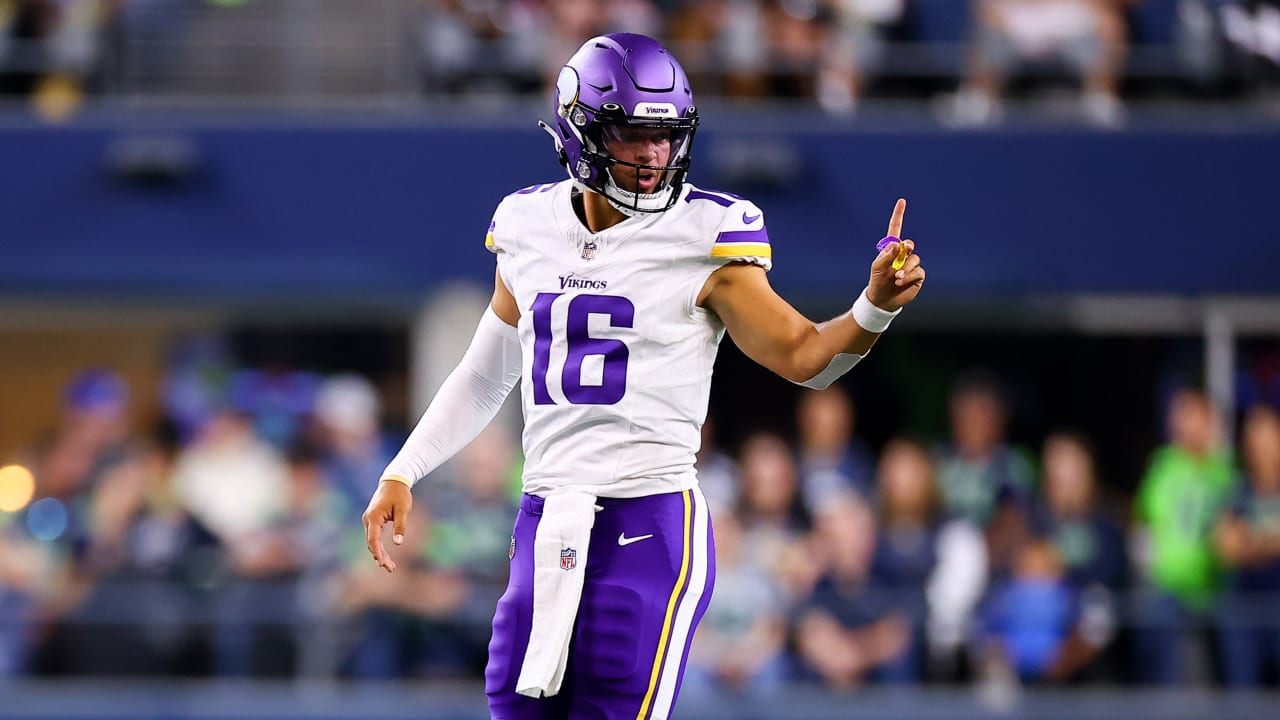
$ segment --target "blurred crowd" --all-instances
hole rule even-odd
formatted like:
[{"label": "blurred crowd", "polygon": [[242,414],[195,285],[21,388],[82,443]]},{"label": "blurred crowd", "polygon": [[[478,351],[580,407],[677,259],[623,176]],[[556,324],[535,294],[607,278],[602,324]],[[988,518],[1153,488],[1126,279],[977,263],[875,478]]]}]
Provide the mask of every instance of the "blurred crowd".
[{"label": "blurred crowd", "polygon": [[30,95],[39,113],[52,119],[64,117],[78,105],[83,95],[100,80],[109,56],[107,45],[107,30],[120,9],[128,0],[0,0],[0,95]]},{"label": "blurred crowd", "polygon": [[1015,79],[1067,80],[1079,88],[1079,117],[1098,126],[1114,127],[1124,123],[1123,83],[1127,79],[1179,78],[1200,89],[1227,76],[1243,81],[1245,92],[1270,93],[1280,67],[1280,48],[1274,40],[1280,27],[1280,0],[711,0],[573,0],[545,4],[534,0],[437,0],[422,25],[420,48],[426,83],[430,89],[462,93],[495,84],[503,89],[542,91],[583,38],[610,31],[638,32],[663,38],[681,60],[700,94],[753,100],[810,98],[832,115],[854,115],[860,98],[872,91],[888,96],[932,97],[941,121],[960,127],[999,124],[1008,89]]},{"label": "blurred crowd", "polygon": [[[1130,31],[1126,13],[1133,0],[879,0],[717,0],[713,2],[665,2],[649,0],[575,0],[554,3],[445,1],[439,2],[425,23],[421,46],[429,87],[460,92],[495,79],[518,89],[542,88],[584,37],[619,29],[663,37],[682,61],[700,94],[747,99],[811,98],[832,115],[851,115],[879,75],[894,75],[916,94],[933,92],[939,78],[961,83],[961,91],[939,104],[944,120],[960,125],[994,124],[999,121],[1001,102],[1009,76],[1023,69],[1062,71],[1082,82],[1084,118],[1109,126],[1123,121],[1120,85]],[[1165,18],[1171,26],[1179,21],[1175,11]]]},{"label": "blurred crowd", "polygon": [[[387,57],[399,67],[378,70],[369,77],[403,74],[432,95],[545,94],[558,69],[584,39],[603,32],[630,31],[659,36],[681,58],[700,94],[753,100],[808,99],[833,115],[851,116],[865,94],[930,99],[941,121],[962,127],[999,124],[1008,92],[1049,83],[1078,88],[1077,116],[1108,128],[1124,123],[1126,96],[1157,90],[1183,98],[1260,96],[1267,104],[1275,100],[1280,59],[1280,0],[556,0],[402,0],[387,5],[405,21],[377,23],[367,34],[337,32],[352,23],[357,6],[331,2],[301,8],[315,17],[300,23],[296,12],[262,13],[280,0],[0,0],[0,93],[34,93],[51,105],[101,76],[110,62],[177,71],[190,61],[192,78],[186,94],[199,93],[202,81],[219,67],[238,67],[260,47],[228,37],[201,49],[209,34],[240,32],[217,22],[229,14],[250,12],[255,36],[276,22],[280,45],[299,57],[273,57],[259,74],[325,66],[325,58],[346,51],[336,43],[370,43],[362,58]],[[335,10],[331,28],[318,19]],[[238,83],[252,84],[241,67]],[[387,55],[388,45],[404,51]]]},{"label": "blurred crowd", "polygon": [[[949,395],[950,433],[943,439],[895,437],[875,451],[859,440],[856,408],[843,387],[800,392],[792,439],[767,432],[751,434],[731,454],[718,446],[709,421],[697,464],[717,535],[717,588],[694,643],[685,693],[765,695],[797,682],[844,690],[870,683],[968,683],[1005,696],[1026,684],[1104,683],[1264,685],[1280,682],[1280,422],[1275,407],[1255,406],[1239,420],[1239,453],[1224,445],[1212,402],[1199,390],[1181,389],[1167,399],[1167,445],[1155,448],[1134,498],[1116,497],[1084,434],[1053,431],[1034,452],[1006,441],[1007,401],[995,377],[975,370],[958,378]],[[371,678],[480,678],[485,661],[492,609],[505,586],[511,528],[519,495],[519,442],[499,424],[486,431],[454,461],[419,485],[406,546],[396,549],[399,571],[387,575],[367,556],[359,515],[405,431],[386,431],[378,389],[365,377],[273,369],[232,370],[198,347],[181,354],[164,383],[162,419],[150,433],[131,428],[130,388],[108,369],[86,369],[66,386],[59,425],[0,468],[0,677],[80,675]]]}]

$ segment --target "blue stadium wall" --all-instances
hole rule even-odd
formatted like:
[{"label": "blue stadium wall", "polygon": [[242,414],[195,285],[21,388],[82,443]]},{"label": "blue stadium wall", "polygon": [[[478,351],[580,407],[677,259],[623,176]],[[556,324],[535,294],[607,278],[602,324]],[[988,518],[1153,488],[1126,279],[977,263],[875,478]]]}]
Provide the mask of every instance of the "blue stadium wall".
[{"label": "blue stadium wall", "polygon": [[[392,124],[254,118],[213,121],[150,117],[145,122],[88,119],[64,128],[12,122],[0,129],[0,292],[12,294],[359,298],[370,293],[413,299],[446,278],[491,279],[493,261],[481,242],[494,204],[515,188],[560,179],[546,136],[523,119],[485,128],[402,121]],[[909,197],[905,234],[919,240],[935,292],[1012,294],[1072,292],[1280,293],[1280,129],[1146,129],[1115,133],[1036,127],[1000,132],[954,133],[925,128],[851,129],[820,120],[730,122],[712,111],[697,141],[692,179],[701,186],[746,194],[763,206],[775,254],[774,283],[785,292],[810,297],[847,297],[857,290],[896,196]]]}]

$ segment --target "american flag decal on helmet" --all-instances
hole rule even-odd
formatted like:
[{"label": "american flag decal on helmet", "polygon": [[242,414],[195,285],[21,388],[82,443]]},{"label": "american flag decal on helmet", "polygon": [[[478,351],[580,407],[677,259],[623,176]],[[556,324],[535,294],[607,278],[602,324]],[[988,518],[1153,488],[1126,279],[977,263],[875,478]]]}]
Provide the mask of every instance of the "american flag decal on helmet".
[{"label": "american flag decal on helmet", "polygon": [[560,555],[560,567],[566,571],[570,571],[576,568],[577,562],[577,554],[575,549],[567,547],[561,550]]}]

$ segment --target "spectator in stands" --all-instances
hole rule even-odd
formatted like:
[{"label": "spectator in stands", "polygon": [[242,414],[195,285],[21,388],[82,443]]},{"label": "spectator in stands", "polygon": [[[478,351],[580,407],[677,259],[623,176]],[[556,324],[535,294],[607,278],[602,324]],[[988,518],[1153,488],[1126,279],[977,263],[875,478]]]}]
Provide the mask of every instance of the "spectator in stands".
[{"label": "spectator in stands", "polygon": [[1085,120],[1103,127],[1115,127],[1124,123],[1125,111],[1119,96],[1119,80],[1126,49],[1126,32],[1122,8],[1129,0],[975,0],[974,13],[976,20],[968,74],[949,111],[949,120],[964,127],[999,123],[1002,116],[1001,106],[1009,75],[1026,65],[1064,64],[1082,77],[1081,111]]},{"label": "spectator in stands", "polygon": [[771,52],[768,37],[768,17],[764,3],[757,0],[723,0],[716,41],[718,58],[725,71],[724,92],[729,97],[756,98],[764,97],[769,91],[767,77],[771,62]]},{"label": "spectator in stands", "polygon": [[681,61],[683,67],[690,79],[692,86],[705,89],[700,91],[709,94],[725,94],[723,73],[728,69],[729,64],[719,55],[716,41],[722,30],[729,2],[725,0],[682,0],[666,4],[666,44]]},{"label": "spectator in stands", "polygon": [[5,0],[0,6],[0,95],[26,95],[34,87],[39,76],[37,70],[40,54],[38,50],[40,38],[44,36],[50,23],[50,5],[44,0]]},{"label": "spectator in stands", "polygon": [[1097,496],[1097,482],[1092,450],[1083,436],[1068,432],[1055,432],[1046,439],[1042,453],[1042,498],[1036,503],[1030,523],[1032,533],[1053,545],[1068,584],[1077,595],[1080,620],[1074,640],[1072,670],[1083,669],[1081,664],[1104,651],[1114,637],[1118,623],[1119,593],[1126,585],[1127,556],[1123,526],[1103,508]]},{"label": "spectator in stands", "polygon": [[823,25],[825,9],[818,0],[765,0],[764,27],[770,50],[771,97],[789,97],[796,98],[813,97],[815,78],[823,45]]},{"label": "spectator in stands", "polygon": [[256,435],[249,416],[227,407],[209,420],[193,443],[180,453],[176,463],[174,484],[180,502],[185,509],[213,533],[225,547],[233,547],[252,534],[269,528],[273,520],[283,512],[288,497],[289,471],[284,458],[279,451]]},{"label": "spectator in stands", "polygon": [[836,384],[824,390],[804,390],[800,396],[797,414],[797,428],[799,436],[799,459],[804,497],[810,508],[818,507],[832,494],[855,490],[866,496],[871,495],[873,482],[873,464],[870,454],[863,443],[854,434],[856,415],[854,406],[843,386]]},{"label": "spectator in stands", "polygon": [[951,442],[939,451],[936,464],[938,483],[944,509],[950,517],[964,518],[986,532],[991,568],[998,573],[1005,571],[1011,558],[1011,553],[1025,529],[1033,472],[1029,461],[1005,442],[1006,407],[1002,392],[994,378],[984,372],[975,371],[960,378],[952,388],[949,404],[951,428]]},{"label": "spectator in stands", "polygon": [[1048,539],[1032,538],[1019,547],[1012,577],[997,588],[987,604],[985,628],[987,673],[1014,674],[1024,682],[1065,680],[1095,655],[1096,646],[1081,639],[1080,616],[1077,592],[1068,582],[1055,546]]},{"label": "spectator in stands", "polygon": [[771,55],[767,24],[768,16],[766,4],[760,0],[676,0],[657,4],[664,9],[667,43],[681,59],[683,67],[695,86],[705,88],[706,94],[740,98],[762,98],[769,92],[767,73],[770,69]]},{"label": "spectator in stands", "polygon": [[[129,675],[162,675],[207,672],[209,668],[189,657],[189,649],[198,644],[203,590],[214,582],[221,557],[215,539],[178,506],[172,484],[174,462],[178,451],[176,428],[162,424],[149,443],[143,443],[135,461],[103,479],[87,499],[92,529],[79,566],[82,578],[94,580],[83,601],[69,618],[71,626],[64,641],[67,669],[92,674]],[[130,653],[120,654],[119,647],[130,647]]]},{"label": "spectator in stands", "polygon": [[43,118],[53,121],[65,121],[79,108],[85,94],[101,77],[104,66],[106,28],[124,0],[42,0],[33,3],[28,0],[31,5],[43,6],[39,31],[40,53],[30,52],[28,60],[39,58],[40,77],[33,89],[33,107]]},{"label": "spectator in stands", "polygon": [[324,379],[316,392],[314,410],[315,430],[321,450],[324,472],[357,512],[362,508],[382,471],[393,456],[396,448],[382,435],[380,427],[381,405],[375,386],[365,377],[354,374],[343,374]]},{"label": "spectator in stands", "polygon": [[100,71],[103,53],[103,32],[111,17],[124,0],[49,0],[51,20],[46,36],[47,54],[52,70],[85,81]]},{"label": "spectator in stands", "polygon": [[541,87],[545,72],[542,66],[550,19],[547,4],[531,0],[502,0],[498,2],[476,3],[453,0],[428,0],[419,27],[418,39],[424,80],[429,91],[454,93],[477,92],[526,91]]},{"label": "spectator in stands", "polygon": [[278,565],[293,566],[295,553],[307,550],[287,545],[272,533],[276,522],[288,511],[293,480],[289,465],[278,450],[255,433],[250,416],[227,407],[210,418],[193,443],[179,454],[174,472],[174,488],[182,508],[213,535],[224,552],[230,575],[218,590],[219,619],[221,626],[218,671],[225,674],[247,675],[253,672],[251,645],[246,649],[242,624],[258,621],[255,610],[278,608],[283,601],[279,594],[264,602],[258,602],[271,586]]},{"label": "spectator in stands", "polygon": [[71,470],[77,468],[82,471],[66,476],[57,473],[55,487],[46,486],[52,494],[69,495],[91,487],[104,473],[129,457],[131,429],[128,416],[130,395],[129,388],[122,378],[112,371],[100,368],[91,368],[78,373],[69,383],[65,391],[61,427],[55,432],[52,443],[57,452],[65,451],[84,463],[81,467],[73,463],[64,469]]},{"label": "spectator in stands", "polygon": [[1102,508],[1097,497],[1097,480],[1092,450],[1083,436],[1069,432],[1055,432],[1044,441],[1042,455],[1042,499],[1036,503],[1031,522],[1033,532],[1053,543],[1069,580],[1077,587],[1099,586],[1114,591],[1124,586],[1126,565],[1123,527]]},{"label": "spectator in stands", "polygon": [[167,361],[167,369],[161,383],[161,400],[164,414],[176,427],[179,442],[184,445],[195,438],[211,417],[218,413],[225,402],[226,388],[233,373],[232,352],[226,339],[218,333],[202,333],[184,337],[173,343]]},{"label": "spectator in stands", "polygon": [[801,609],[797,626],[797,648],[804,666],[819,677],[828,688],[840,690],[856,687],[882,673],[895,677],[894,666],[909,656],[912,635],[910,619],[904,609],[897,607],[890,595],[873,586],[871,574],[875,552],[877,526],[872,512],[856,494],[848,493],[823,505],[816,518],[815,552],[821,552],[825,570]]},{"label": "spectator in stands", "polygon": [[1246,415],[1243,426],[1242,457],[1245,478],[1232,504],[1219,518],[1215,535],[1216,545],[1224,563],[1234,571],[1218,614],[1224,675],[1228,685],[1239,687],[1257,687],[1263,683],[1268,664],[1274,673],[1280,673],[1280,619],[1275,601],[1280,597],[1280,415],[1271,407],[1255,406]]},{"label": "spectator in stands", "polygon": [[543,72],[548,87],[553,86],[563,64],[580,46],[584,40],[606,32],[634,32],[653,36],[661,32],[663,17],[651,0],[562,0],[546,4],[549,15],[543,50]]},{"label": "spectator in stands", "polygon": [[1280,100],[1280,0],[1224,0],[1218,4],[1220,23],[1223,34],[1240,59],[1244,67],[1246,79],[1255,91],[1270,101]]},{"label": "spectator in stands", "polygon": [[321,378],[314,373],[281,366],[259,369],[244,369],[232,374],[228,390],[231,405],[249,418],[257,435],[282,451],[292,445],[300,437],[307,415],[312,412]]},{"label": "spectator in stands", "polygon": [[832,15],[820,55],[816,89],[817,100],[822,108],[831,114],[850,115],[856,111],[857,102],[865,87],[867,76],[879,67],[885,54],[887,35],[902,19],[906,0],[827,0]]},{"label": "spectator in stands", "polygon": [[812,554],[806,544],[806,534],[810,526],[810,517],[802,498],[797,469],[791,449],[780,437],[766,433],[759,433],[750,437],[742,446],[739,460],[742,484],[738,513],[744,529],[744,545],[748,554],[757,559],[774,577],[783,589],[789,602],[807,594],[817,569]]},{"label": "spectator in stands", "polygon": [[910,642],[898,661],[887,665],[882,672],[884,679],[903,682],[917,682],[923,677],[928,613],[925,589],[937,566],[941,523],[932,466],[927,452],[919,445],[909,440],[895,439],[888,444],[882,453],[878,472],[877,517],[879,522],[872,561],[871,580],[876,592],[883,594],[891,606],[897,608],[910,623]]},{"label": "spectator in stands", "polygon": [[318,614],[307,594],[325,586],[323,581],[335,568],[344,526],[342,515],[335,512],[331,482],[323,475],[318,452],[307,444],[297,444],[289,449],[284,504],[264,526],[247,530],[227,544],[226,561],[231,574],[218,599],[218,630],[216,640],[216,667],[222,676],[264,675],[294,676],[308,655],[305,651]]},{"label": "spectator in stands", "polygon": [[493,52],[489,42],[498,32],[488,13],[477,11],[495,9],[495,4],[489,4],[484,8],[475,8],[466,3],[449,0],[427,0],[418,33],[418,48],[421,54],[423,78],[428,90],[434,92],[456,92],[462,89],[463,83],[475,80],[476,71],[483,66],[485,51]]},{"label": "spectator in stands", "polygon": [[878,469],[878,530],[872,568],[872,584],[911,622],[910,644],[899,660],[884,667],[878,676],[888,681],[911,682],[927,677],[948,680],[958,675],[973,631],[974,614],[987,586],[988,564],[986,544],[981,530],[964,518],[947,518],[940,505],[933,466],[921,445],[902,438],[891,440],[882,453]]},{"label": "spectator in stands", "polygon": [[1180,390],[1171,398],[1168,414],[1168,429],[1171,442],[1154,453],[1135,500],[1135,522],[1146,535],[1135,547],[1148,591],[1140,597],[1139,624],[1135,634],[1137,655],[1135,665],[1141,682],[1172,684],[1186,679],[1182,661],[1195,637],[1190,636],[1202,612],[1210,608],[1220,585],[1220,564],[1213,546],[1213,523],[1231,498],[1234,472],[1227,454],[1219,445],[1218,418],[1207,395],[1197,390]]},{"label": "spectator in stands", "polygon": [[737,518],[730,512],[720,512],[713,518],[716,531],[716,579],[718,591],[713,597],[693,641],[688,669],[683,680],[683,692],[693,695],[712,694],[730,694],[764,697],[777,695],[788,673],[784,649],[786,627],[782,608],[783,592],[769,572],[759,564],[758,559],[744,552],[742,527]]}]

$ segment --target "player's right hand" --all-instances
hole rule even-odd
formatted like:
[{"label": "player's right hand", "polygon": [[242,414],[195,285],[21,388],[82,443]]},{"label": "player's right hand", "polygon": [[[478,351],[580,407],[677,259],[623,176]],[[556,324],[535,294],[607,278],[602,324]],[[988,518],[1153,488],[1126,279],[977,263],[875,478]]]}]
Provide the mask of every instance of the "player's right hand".
[{"label": "player's right hand", "polygon": [[[897,310],[915,299],[925,281],[925,271],[913,240],[904,239],[889,244],[878,254],[872,264],[869,282],[866,289],[868,299],[876,306],[890,312]],[[896,204],[888,228],[888,236],[900,237],[906,206],[906,199],[899,199]],[[905,254],[901,267],[894,267],[894,261]]]},{"label": "player's right hand", "polygon": [[395,480],[382,480],[362,516],[368,549],[378,565],[388,572],[394,572],[396,565],[383,545],[382,536],[385,525],[389,522],[393,523],[393,541],[397,546],[404,543],[406,518],[411,510],[413,501],[411,490],[407,485]]}]

